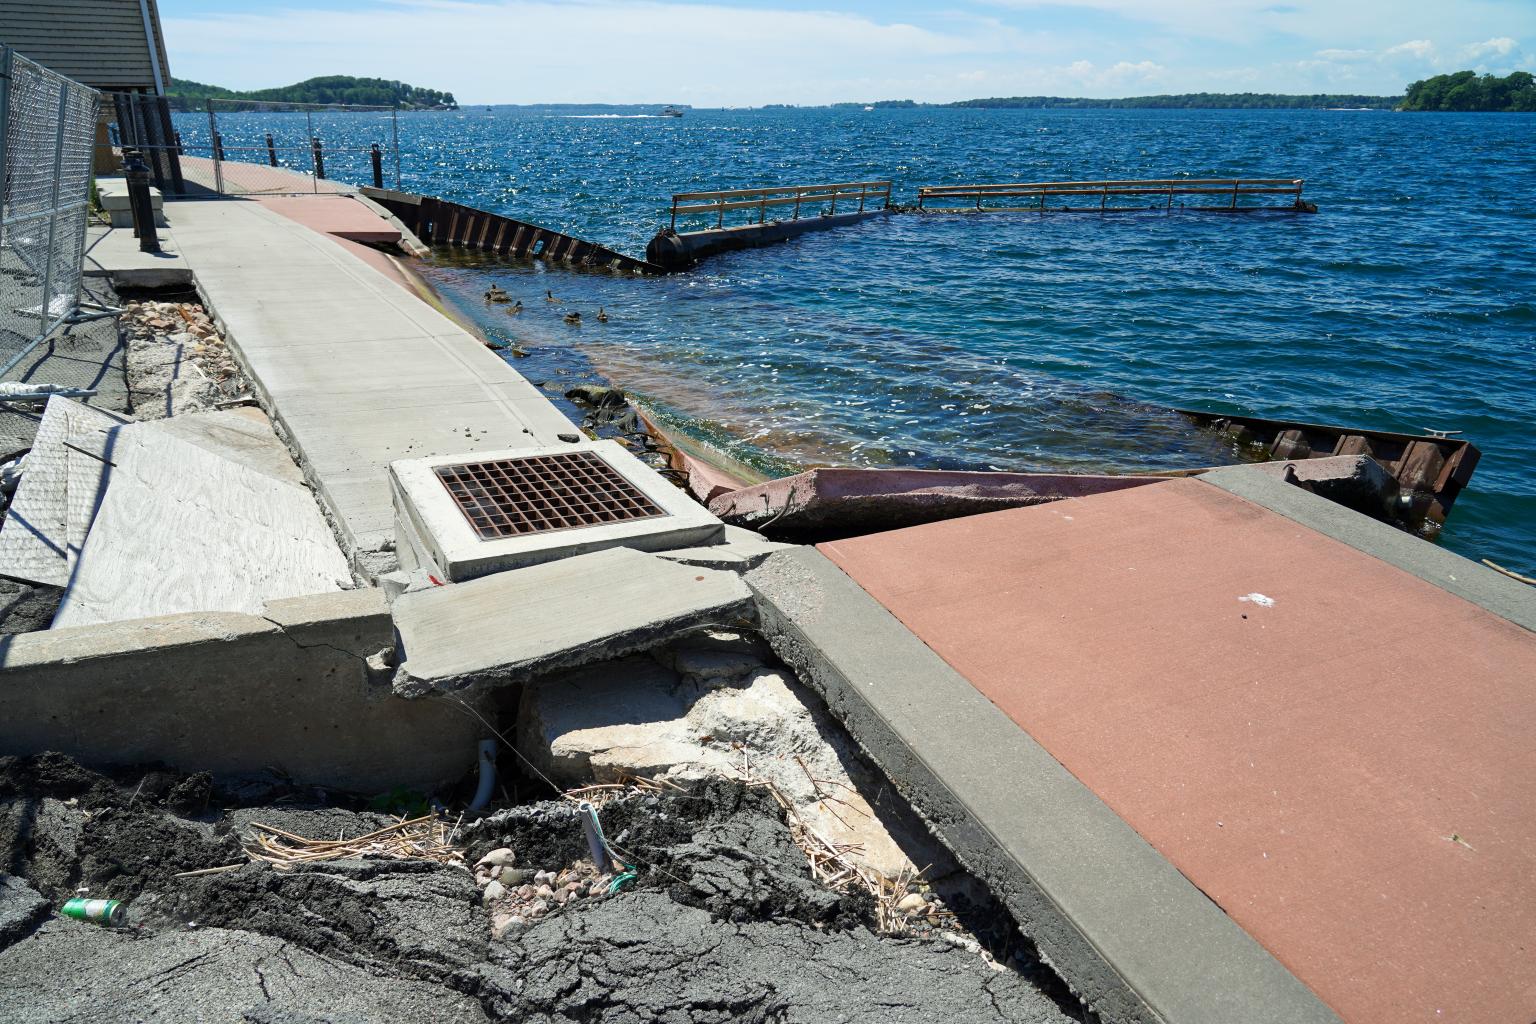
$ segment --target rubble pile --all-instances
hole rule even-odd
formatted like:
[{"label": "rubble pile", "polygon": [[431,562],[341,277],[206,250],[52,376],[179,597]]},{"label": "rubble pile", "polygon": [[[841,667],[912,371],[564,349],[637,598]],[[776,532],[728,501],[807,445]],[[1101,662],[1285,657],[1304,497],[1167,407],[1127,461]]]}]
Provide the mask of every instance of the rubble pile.
[{"label": "rubble pile", "polygon": [[122,325],[128,349],[128,384],[134,415],[140,419],[157,419],[186,412],[209,411],[227,406],[249,397],[249,386],[208,312],[198,303],[146,299],[125,302]]}]

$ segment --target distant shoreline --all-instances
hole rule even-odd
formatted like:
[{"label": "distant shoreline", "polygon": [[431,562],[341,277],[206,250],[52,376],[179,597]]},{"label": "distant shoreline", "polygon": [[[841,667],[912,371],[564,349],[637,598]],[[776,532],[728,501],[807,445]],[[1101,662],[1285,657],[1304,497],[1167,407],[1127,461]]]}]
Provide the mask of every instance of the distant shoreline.
[{"label": "distant shoreline", "polygon": [[[1114,109],[1313,110],[1393,110],[1404,101],[1402,96],[1388,97],[1342,95],[1296,96],[1260,94],[1193,94],[1186,96],[1158,96],[1109,99],[1051,97],[1027,97],[976,99],[943,103],[922,103],[904,100],[818,104],[790,104],[778,103],[721,107],[711,105],[681,106],[691,111],[734,110],[860,110],[1017,109]],[[464,103],[463,108],[500,107],[513,109],[626,111],[651,110],[659,105],[651,103],[476,103]]]}]

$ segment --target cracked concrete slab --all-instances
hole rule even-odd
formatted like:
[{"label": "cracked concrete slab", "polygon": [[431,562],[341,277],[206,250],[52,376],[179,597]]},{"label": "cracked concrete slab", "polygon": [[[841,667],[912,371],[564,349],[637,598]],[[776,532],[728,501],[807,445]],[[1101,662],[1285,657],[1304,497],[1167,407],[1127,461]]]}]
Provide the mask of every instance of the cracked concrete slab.
[{"label": "cracked concrete slab", "polygon": [[395,692],[416,698],[433,691],[454,691],[479,683],[507,683],[647,649],[683,634],[712,627],[731,628],[753,621],[756,606],[744,583],[733,573],[678,565],[645,552],[615,548],[436,588],[401,594],[392,607],[402,660],[395,678]]}]

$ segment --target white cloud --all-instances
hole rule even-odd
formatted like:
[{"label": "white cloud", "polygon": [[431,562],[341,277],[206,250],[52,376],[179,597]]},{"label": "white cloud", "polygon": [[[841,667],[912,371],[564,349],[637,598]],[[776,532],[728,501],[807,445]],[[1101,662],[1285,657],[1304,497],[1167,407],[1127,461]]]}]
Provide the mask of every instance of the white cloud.
[{"label": "white cloud", "polygon": [[258,15],[218,15],[165,19],[175,75],[243,89],[282,84],[325,72],[401,79],[451,90],[464,102],[678,101],[711,104],[775,101],[808,102],[896,96],[901,88],[923,84],[927,73],[977,68],[977,56],[1006,61],[1036,54],[1035,36],[982,18],[954,19],[943,31],[840,12],[783,10],[674,2],[609,0],[470,2],[466,0],[399,0],[366,12],[278,9]]},{"label": "white cloud", "polygon": [[1432,57],[1435,51],[1432,41],[1425,39],[1419,39],[1409,41],[1390,47],[1383,52],[1385,56],[1407,56],[1422,60]]},{"label": "white cloud", "polygon": [[815,9],[777,9],[789,0],[380,0],[344,11],[316,9],[306,0],[271,0],[276,5],[259,13],[221,14],[218,3],[200,4],[198,14],[164,19],[175,75],[238,88],[282,85],[326,72],[395,78],[453,91],[464,102],[683,102],[718,105],[898,98],[941,101],[988,95],[1133,95],[1143,91],[1330,91],[1333,83],[1347,82],[1349,91],[1388,94],[1426,73],[1489,64],[1502,71],[1531,62],[1516,40],[1536,38],[1536,1],[1457,0],[1455,20],[1445,18],[1444,0],[987,0],[950,0],[930,10],[901,5],[899,18],[872,0],[816,0]]},{"label": "white cloud", "polygon": [[1467,59],[1476,60],[1491,57],[1501,57],[1510,55],[1519,44],[1515,39],[1508,37],[1496,37],[1480,43],[1467,45],[1461,52],[1463,57]]},{"label": "white cloud", "polygon": [[1165,67],[1149,60],[1134,63],[1125,61],[1118,62],[1109,68],[1105,73],[1106,80],[1120,81],[1131,80],[1143,80],[1155,77],[1166,71]]}]

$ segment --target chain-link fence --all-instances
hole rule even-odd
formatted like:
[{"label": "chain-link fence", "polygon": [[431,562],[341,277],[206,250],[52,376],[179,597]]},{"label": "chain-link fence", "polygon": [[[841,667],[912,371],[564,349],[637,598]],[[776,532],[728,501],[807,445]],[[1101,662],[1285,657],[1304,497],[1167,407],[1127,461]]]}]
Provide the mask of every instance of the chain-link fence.
[{"label": "chain-link fence", "polygon": [[161,190],[174,193],[209,191],[227,195],[248,195],[346,191],[359,185],[392,183],[398,187],[400,170],[397,110],[380,106],[327,105],[212,99],[193,105],[159,97],[122,94],[115,96],[118,142],[138,148],[149,156]]},{"label": "chain-link fence", "polygon": [[165,195],[185,193],[171,112],[171,103],[167,97],[146,94],[110,93],[115,121],[115,143],[120,146],[136,148],[149,167],[156,187]]},{"label": "chain-link fence", "polygon": [[78,311],[87,222],[89,211],[94,136],[101,94],[39,65],[0,45],[0,168],[4,169],[3,199],[0,203],[0,378]]}]

